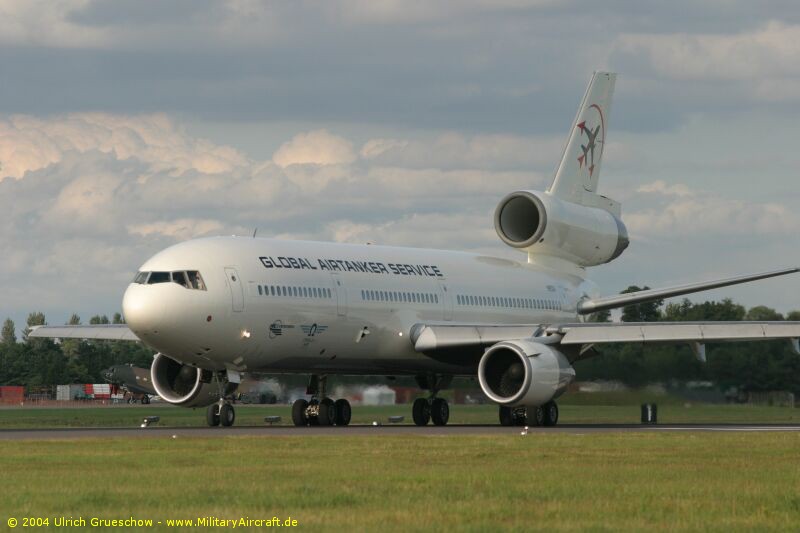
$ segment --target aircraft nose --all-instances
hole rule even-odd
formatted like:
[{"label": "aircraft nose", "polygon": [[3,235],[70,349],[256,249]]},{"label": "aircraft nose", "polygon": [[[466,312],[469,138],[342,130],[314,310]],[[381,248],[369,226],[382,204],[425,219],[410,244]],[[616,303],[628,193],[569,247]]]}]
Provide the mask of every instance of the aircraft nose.
[{"label": "aircraft nose", "polygon": [[164,325],[164,311],[163,300],[159,298],[149,285],[131,284],[124,294],[122,304],[125,321],[133,332],[139,336],[157,333],[158,329]]}]

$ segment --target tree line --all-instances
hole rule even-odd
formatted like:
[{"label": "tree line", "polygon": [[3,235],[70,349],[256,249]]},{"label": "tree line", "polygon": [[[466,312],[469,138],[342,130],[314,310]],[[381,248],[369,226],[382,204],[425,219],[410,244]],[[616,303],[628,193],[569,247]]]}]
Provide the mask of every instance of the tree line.
[{"label": "tree line", "polygon": [[[149,367],[154,353],[139,343],[127,342],[66,340],[57,343],[50,339],[28,338],[31,327],[46,324],[45,315],[39,312],[30,313],[27,319],[27,326],[23,331],[21,342],[17,340],[15,323],[10,319],[6,319],[0,333],[0,385],[21,385],[29,388],[74,383],[103,383],[102,370],[117,364],[133,363],[138,366]],[[96,315],[90,319],[89,324],[124,323],[122,316],[117,312],[110,321],[106,315]],[[81,325],[81,318],[74,313],[67,324],[74,325]]]},{"label": "tree line", "polygon": [[[648,345],[625,343],[604,345],[598,349],[600,356],[578,361],[575,365],[579,380],[616,380],[633,387],[659,382],[711,381],[723,390],[733,387],[743,391],[764,391],[787,390],[800,395],[800,358],[785,341],[710,344],[706,346],[707,363],[700,362],[687,345]],[[28,315],[27,324],[19,343],[14,322],[6,318],[0,336],[0,384],[33,387],[72,383],[94,383],[103,381],[102,371],[112,365],[131,363],[137,366],[150,367],[153,352],[141,344],[130,342],[65,340],[59,343],[46,339],[28,338],[31,327],[46,324],[44,313],[36,312]],[[625,322],[686,321],[800,321],[800,311],[792,311],[785,316],[771,308],[758,306],[747,309],[729,299],[696,303],[686,300],[664,306],[662,301],[638,304],[622,308],[621,320]],[[104,315],[92,316],[88,324],[124,323],[123,317],[118,312],[110,319]],[[609,322],[611,317],[608,311],[589,316],[591,322]],[[82,322],[79,315],[73,315],[67,323],[76,326]],[[647,289],[631,286],[622,293]]]},{"label": "tree line", "polygon": [[[623,343],[604,345],[598,349],[601,355],[578,362],[575,366],[580,380],[616,380],[633,387],[658,382],[663,383],[697,381],[710,381],[723,391],[732,388],[751,392],[784,390],[800,394],[800,355],[795,354],[786,340],[770,341],[715,343],[706,345],[707,363],[700,362],[688,345]],[[663,306],[663,300],[623,307],[621,319],[624,322],[733,321],[800,321],[800,311],[793,311],[784,316],[775,310],[765,306],[756,306],[749,309],[728,299],[695,303],[686,299]],[[611,314],[604,312],[590,316],[589,321],[608,322]],[[632,286],[622,293],[648,289]]]}]

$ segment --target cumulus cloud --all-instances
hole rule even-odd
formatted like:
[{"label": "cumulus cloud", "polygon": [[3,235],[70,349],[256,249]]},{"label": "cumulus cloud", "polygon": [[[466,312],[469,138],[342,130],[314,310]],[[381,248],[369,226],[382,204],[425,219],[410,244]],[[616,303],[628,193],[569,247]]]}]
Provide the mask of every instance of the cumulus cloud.
[{"label": "cumulus cloud", "polygon": [[761,202],[745,201],[722,197],[705,191],[694,190],[684,184],[666,185],[662,180],[641,186],[637,191],[642,194],[633,199],[634,209],[625,215],[625,221],[632,235],[639,238],[670,237],[692,239],[699,236],[704,239],[720,235],[743,238],[755,236],[765,236],[770,238],[795,236],[800,225],[800,215],[786,205],[775,202]]},{"label": "cumulus cloud", "polygon": [[332,134],[326,130],[322,129],[296,135],[293,139],[283,144],[273,155],[273,161],[280,167],[303,164],[326,165],[338,165],[352,163],[356,158],[352,143],[341,137]]}]

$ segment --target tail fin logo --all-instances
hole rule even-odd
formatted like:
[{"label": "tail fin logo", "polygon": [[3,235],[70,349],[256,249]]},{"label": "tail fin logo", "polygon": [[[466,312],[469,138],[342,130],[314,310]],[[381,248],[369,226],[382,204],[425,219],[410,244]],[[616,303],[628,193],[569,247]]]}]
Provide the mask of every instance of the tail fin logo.
[{"label": "tail fin logo", "polygon": [[576,127],[580,129],[581,136],[585,135],[588,138],[586,144],[581,144],[581,148],[582,154],[577,159],[579,163],[579,168],[587,168],[591,180],[595,167],[595,161],[599,162],[601,160],[604,146],[605,130],[603,113],[598,105],[592,104],[587,110],[587,114],[593,109],[597,114],[595,126],[587,125],[586,119],[578,123]]}]

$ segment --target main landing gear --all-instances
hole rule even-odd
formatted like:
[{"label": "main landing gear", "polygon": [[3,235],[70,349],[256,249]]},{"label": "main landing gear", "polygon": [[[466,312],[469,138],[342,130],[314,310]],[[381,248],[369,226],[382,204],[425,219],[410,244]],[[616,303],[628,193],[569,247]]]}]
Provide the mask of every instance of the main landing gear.
[{"label": "main landing gear", "polygon": [[312,396],[310,401],[303,399],[296,400],[292,407],[292,420],[295,426],[345,426],[349,425],[351,418],[351,405],[346,399],[339,399],[335,401],[330,398],[326,397],[326,388],[327,376],[312,375],[306,392]]},{"label": "main landing gear", "polygon": [[212,427],[220,426],[229,427],[233,425],[235,420],[235,410],[228,398],[239,384],[227,382],[224,373],[217,373],[214,378],[218,386],[219,394],[220,398],[218,402],[212,404],[207,407],[206,416],[207,424]]},{"label": "main landing gear", "polygon": [[517,407],[499,406],[499,416],[500,424],[504,426],[554,426],[558,423],[559,412],[557,404],[553,401],[550,401],[541,406],[521,407]]},{"label": "main landing gear", "polygon": [[446,399],[436,397],[437,393],[443,388],[447,388],[452,380],[452,376],[430,375],[420,375],[416,377],[418,383],[421,388],[430,390],[430,396],[427,398],[417,398],[414,402],[412,408],[412,419],[417,426],[425,426],[431,421],[438,426],[443,426],[447,424],[449,420],[449,405]]}]

